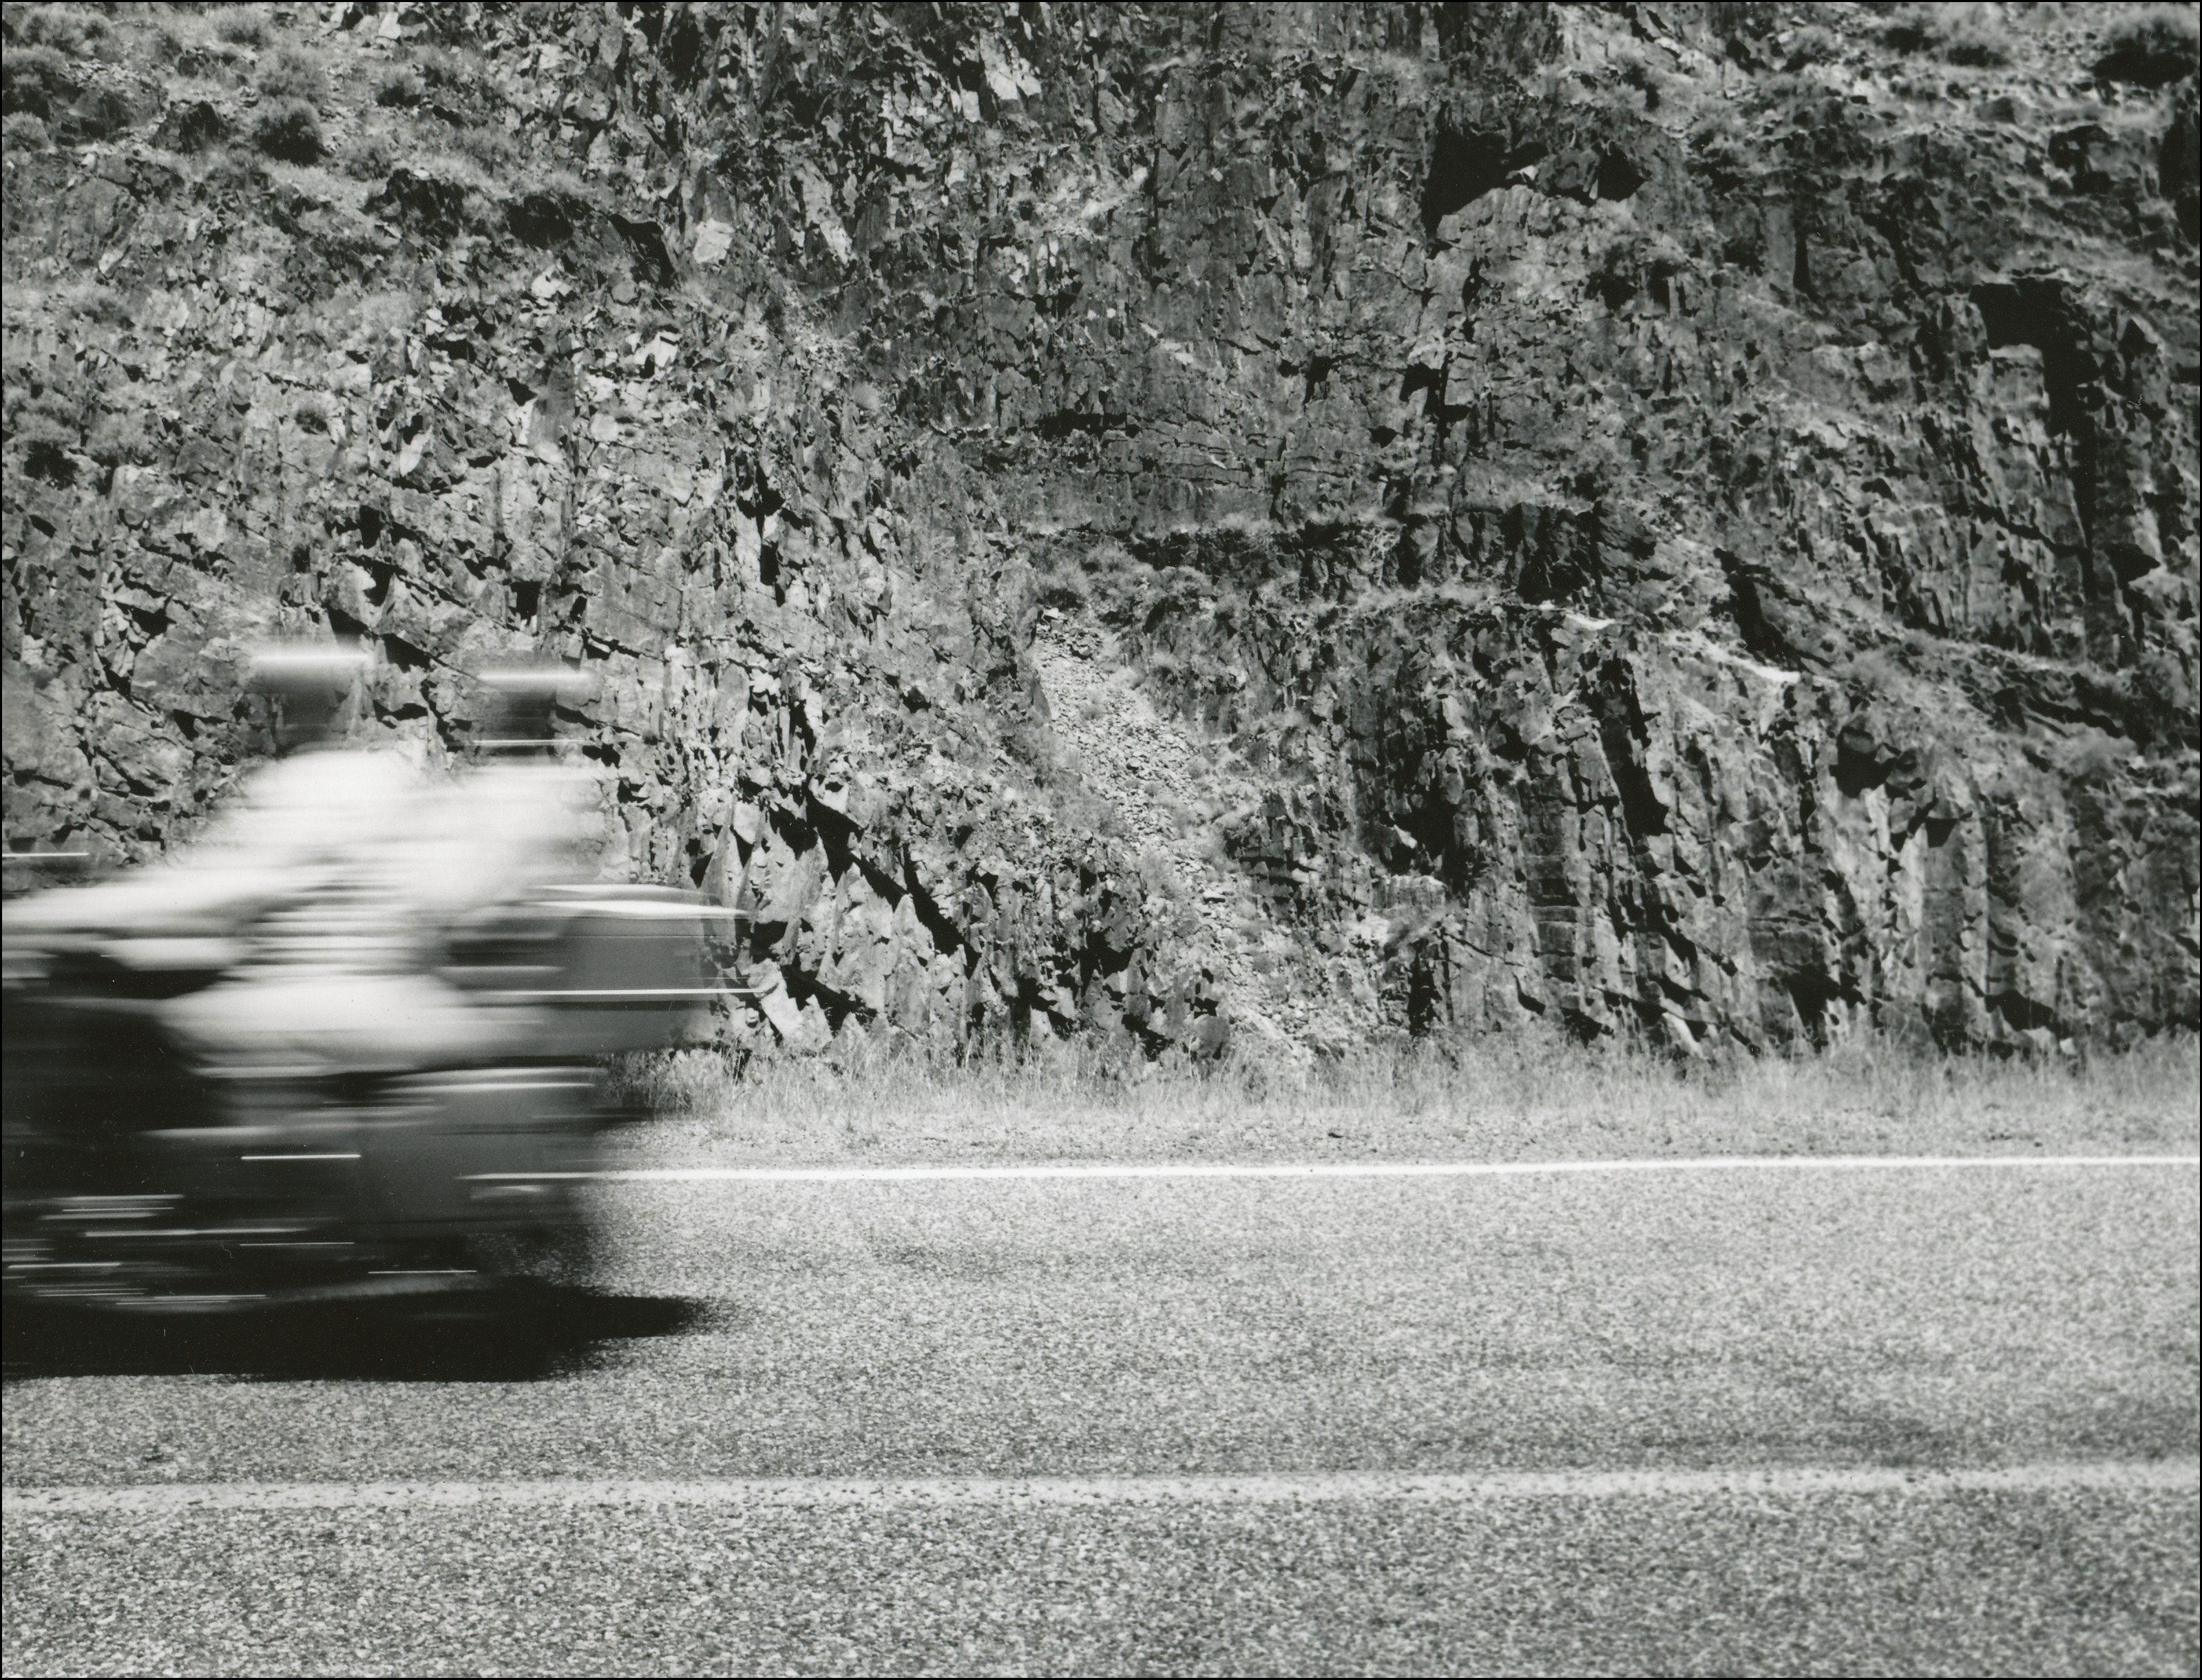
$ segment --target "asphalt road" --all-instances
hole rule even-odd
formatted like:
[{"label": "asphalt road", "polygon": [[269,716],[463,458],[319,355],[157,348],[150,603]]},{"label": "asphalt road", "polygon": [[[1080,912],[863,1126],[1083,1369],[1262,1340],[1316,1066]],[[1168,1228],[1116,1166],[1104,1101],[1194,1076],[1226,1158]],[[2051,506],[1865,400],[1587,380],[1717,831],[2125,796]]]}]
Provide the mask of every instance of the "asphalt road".
[{"label": "asphalt road", "polygon": [[606,1300],[562,1304],[567,1345],[523,1373],[481,1332],[403,1330],[369,1345],[319,1325],[46,1352],[12,1367],[5,1401],[5,1666],[9,1671],[722,1672],[807,1671],[2197,1671],[2198,1193],[2193,1166],[1342,1179],[625,1184],[606,1187]]}]

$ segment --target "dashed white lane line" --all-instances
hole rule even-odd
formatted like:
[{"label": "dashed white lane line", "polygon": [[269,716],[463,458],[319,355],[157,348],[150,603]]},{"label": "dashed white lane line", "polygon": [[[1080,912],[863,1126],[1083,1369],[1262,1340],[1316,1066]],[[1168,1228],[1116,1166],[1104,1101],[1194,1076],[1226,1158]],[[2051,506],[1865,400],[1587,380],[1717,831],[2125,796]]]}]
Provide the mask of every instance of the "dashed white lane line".
[{"label": "dashed white lane line", "polygon": [[621,1169],[566,1175],[481,1175],[483,1178],[570,1176],[621,1182],[733,1183],[1012,1180],[1411,1178],[1701,1172],[2202,1168],[2202,1156],[2185,1155],[1707,1157],[1510,1162],[1179,1163],[819,1167],[672,1167]]},{"label": "dashed white lane line", "polygon": [[437,1482],[168,1484],[111,1487],[9,1487],[0,1497],[0,1515],[20,1520],[44,1517],[182,1515],[194,1512],[576,1507],[894,1508],[1325,1504],[1355,1500],[1436,1504],[1503,1500],[1904,1495],[1931,1498],[1964,1493],[2194,1493],[2202,1483],[2195,1457],[2155,1460],[2063,1461],[1940,1470],[1869,1466],[1671,1470],[1503,1471],[1427,1474],[1378,1471],[1263,1475],[912,1478],[889,1480],[780,1478],[670,1481],[594,1479]]}]

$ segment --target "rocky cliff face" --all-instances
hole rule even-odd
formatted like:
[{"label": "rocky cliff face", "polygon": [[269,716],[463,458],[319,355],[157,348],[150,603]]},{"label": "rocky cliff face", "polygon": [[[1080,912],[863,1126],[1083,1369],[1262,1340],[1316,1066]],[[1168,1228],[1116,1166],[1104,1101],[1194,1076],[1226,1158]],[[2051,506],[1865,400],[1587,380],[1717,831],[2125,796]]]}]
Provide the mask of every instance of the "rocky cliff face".
[{"label": "rocky cliff face", "polygon": [[358,726],[462,753],[476,727],[469,665],[519,647],[587,662],[602,689],[566,726],[604,775],[617,872],[699,884],[757,913],[735,965],[764,992],[730,1034],[815,1046],[848,1025],[962,1044],[993,1033],[1100,1031],[1153,1051],[1298,1057],[1379,1031],[1547,1019],[1697,1046],[1885,1028],[1993,1044],[2193,1026],[2198,1011],[2196,87],[2188,44],[2134,49],[2114,8],[1882,11],[1828,6],[415,7],[344,4],[179,11],[45,7],[7,15],[5,598],[8,840],[140,853],[182,832],[264,740],[233,669],[241,645],[269,631],[362,637],[383,651]]}]

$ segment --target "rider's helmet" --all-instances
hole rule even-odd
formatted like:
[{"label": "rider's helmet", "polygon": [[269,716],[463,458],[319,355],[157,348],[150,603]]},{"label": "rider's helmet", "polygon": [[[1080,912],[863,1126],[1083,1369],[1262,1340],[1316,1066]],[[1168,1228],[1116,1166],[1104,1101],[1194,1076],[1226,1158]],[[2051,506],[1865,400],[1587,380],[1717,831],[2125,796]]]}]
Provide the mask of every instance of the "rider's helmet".
[{"label": "rider's helmet", "polygon": [[247,685],[250,691],[267,696],[273,701],[278,752],[285,756],[332,743],[342,735],[346,704],[353,700],[359,681],[374,660],[365,649],[332,643],[291,643],[265,645],[251,654]]},{"label": "rider's helmet", "polygon": [[565,665],[549,663],[517,663],[486,669],[480,678],[489,696],[482,749],[504,756],[542,756],[556,745],[552,716],[558,706],[576,704],[594,691],[594,680],[589,673]]}]

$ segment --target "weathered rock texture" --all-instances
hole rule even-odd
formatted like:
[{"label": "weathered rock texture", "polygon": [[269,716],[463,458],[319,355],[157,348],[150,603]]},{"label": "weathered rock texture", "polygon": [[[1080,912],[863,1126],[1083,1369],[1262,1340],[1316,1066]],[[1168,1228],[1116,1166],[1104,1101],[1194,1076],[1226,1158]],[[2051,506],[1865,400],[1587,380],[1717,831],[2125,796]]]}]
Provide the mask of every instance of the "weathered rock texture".
[{"label": "weathered rock texture", "polygon": [[1883,1027],[1991,1044],[2193,1025],[2198,1014],[2196,81],[2093,74],[2114,9],[2046,9],[2006,23],[1997,65],[1953,65],[1872,11],[1827,6],[336,7],[10,13],[5,180],[7,837],[138,854],[181,833],[264,740],[235,681],[240,646],[270,631],[363,637],[384,651],[360,723],[456,753],[476,730],[470,664],[524,646],[587,661],[602,692],[568,727],[603,774],[627,843],[615,870],[703,885],[757,912],[734,964],[764,992],[731,1033],[814,1046],[851,1023],[937,1039],[1086,1027],[1152,1050],[1302,1053],[1379,1030],[1547,1018],[1693,1046]]}]

